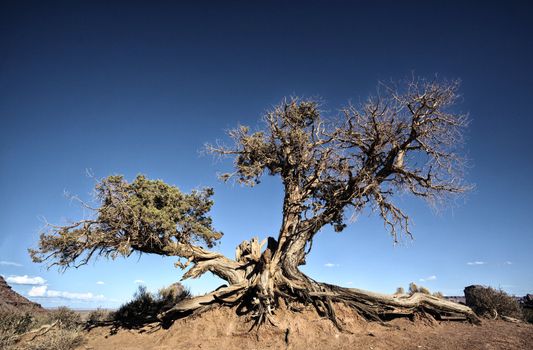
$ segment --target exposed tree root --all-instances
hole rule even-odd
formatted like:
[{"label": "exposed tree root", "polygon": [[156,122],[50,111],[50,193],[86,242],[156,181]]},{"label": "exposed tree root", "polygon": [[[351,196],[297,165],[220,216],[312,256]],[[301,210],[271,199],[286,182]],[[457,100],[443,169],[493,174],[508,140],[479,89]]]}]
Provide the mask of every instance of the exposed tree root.
[{"label": "exposed tree root", "polygon": [[323,284],[325,291],[321,292],[311,292],[310,294],[315,297],[327,298],[333,301],[342,302],[354,308],[365,318],[371,320],[379,320],[384,321],[399,317],[408,317],[412,318],[416,313],[422,313],[429,314],[438,320],[464,320],[477,324],[481,321],[469,307],[424,293],[415,293],[412,295],[388,295],[371,292],[353,288],[344,288],[327,284]]},{"label": "exposed tree root", "polygon": [[[298,271],[289,278],[278,269],[274,269],[269,264],[268,253],[260,255],[256,253],[253,258],[248,254],[240,255],[241,259],[246,256],[246,264],[243,264],[246,278],[237,284],[222,287],[210,293],[182,301],[158,316],[164,326],[169,325],[176,319],[199,314],[216,305],[223,305],[235,307],[238,314],[249,316],[252,322],[251,330],[266,323],[277,325],[275,318],[275,311],[282,301],[286,304],[293,303],[312,304],[321,316],[329,318],[337,328],[342,329],[342,321],[337,318],[334,307],[334,303],[342,303],[352,308],[365,320],[382,322],[401,317],[413,318],[417,314],[429,315],[438,320],[462,320],[477,324],[481,321],[469,307],[427,294],[417,293],[410,295],[386,295],[353,288],[345,288],[315,281]],[[251,245],[259,244],[256,239]]]}]

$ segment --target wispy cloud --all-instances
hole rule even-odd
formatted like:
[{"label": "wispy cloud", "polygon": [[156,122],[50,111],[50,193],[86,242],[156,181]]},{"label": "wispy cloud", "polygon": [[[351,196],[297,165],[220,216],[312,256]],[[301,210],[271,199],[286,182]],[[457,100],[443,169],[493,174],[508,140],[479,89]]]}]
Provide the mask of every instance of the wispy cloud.
[{"label": "wispy cloud", "polygon": [[467,262],[467,265],[483,265],[487,263],[483,261],[474,261],[472,262]]},{"label": "wispy cloud", "polygon": [[45,284],[46,280],[45,280],[41,277],[38,276],[34,277],[29,277],[28,275],[24,275],[22,276],[10,276],[6,278],[6,282],[11,284],[22,285],[41,285]]},{"label": "wispy cloud", "polygon": [[329,262],[327,263],[325,263],[324,266],[329,268],[334,267],[338,267],[341,265]]},{"label": "wispy cloud", "polygon": [[89,292],[84,293],[70,292],[64,291],[48,290],[48,286],[44,285],[42,286],[32,287],[28,294],[30,297],[49,298],[58,298],[71,300],[88,301],[104,300],[105,299],[103,295],[95,295]]},{"label": "wispy cloud", "polygon": [[99,285],[103,285],[106,284],[102,281],[97,281],[96,284]]},{"label": "wispy cloud", "polygon": [[136,279],[135,281],[134,279],[134,283],[139,284],[144,284],[145,282],[145,281],[140,279]]},{"label": "wispy cloud", "polygon": [[346,282],[347,285],[353,285],[353,282],[351,281]]},{"label": "wispy cloud", "polygon": [[514,264],[510,261],[505,261],[504,264],[507,265],[511,265]]},{"label": "wispy cloud", "polygon": [[425,278],[420,278],[419,281],[423,282],[432,281],[437,279],[437,276],[436,275],[433,275],[429,276]]},{"label": "wispy cloud", "polygon": [[24,265],[15,262],[7,261],[0,261],[0,266],[8,266],[21,267]]}]

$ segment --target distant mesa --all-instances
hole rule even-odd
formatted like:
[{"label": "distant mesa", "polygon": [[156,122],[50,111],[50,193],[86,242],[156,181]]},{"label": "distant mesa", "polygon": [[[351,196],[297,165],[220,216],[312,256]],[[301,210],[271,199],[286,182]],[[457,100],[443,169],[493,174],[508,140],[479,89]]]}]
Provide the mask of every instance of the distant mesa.
[{"label": "distant mesa", "polygon": [[39,304],[31,301],[19,294],[12,290],[11,285],[10,287],[1,275],[0,278],[0,311],[45,311],[45,309]]}]

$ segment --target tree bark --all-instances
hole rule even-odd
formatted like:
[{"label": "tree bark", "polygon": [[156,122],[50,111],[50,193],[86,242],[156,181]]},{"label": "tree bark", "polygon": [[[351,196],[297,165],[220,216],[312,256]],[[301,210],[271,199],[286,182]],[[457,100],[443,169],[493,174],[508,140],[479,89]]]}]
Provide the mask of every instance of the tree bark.
[{"label": "tree bark", "polygon": [[[314,305],[318,313],[330,319],[341,330],[342,325],[335,315],[333,303],[345,303],[367,320],[382,321],[398,317],[412,317],[417,313],[429,314],[438,319],[466,320],[478,324],[478,319],[471,309],[465,306],[426,294],[418,293],[411,295],[386,295],[357,289],[345,288],[315,281],[300,271],[299,266],[305,263],[306,247],[325,222],[329,222],[335,214],[334,210],[324,212],[320,215],[308,220],[302,220],[302,198],[298,186],[288,186],[284,202],[284,216],[277,240],[271,237],[266,241],[261,242],[256,238],[243,242],[237,247],[235,260],[228,259],[220,254],[209,252],[197,247],[184,251],[184,247],[176,247],[180,256],[190,257],[186,265],[190,263],[195,264],[184,274],[183,279],[191,277],[195,278],[206,272],[210,271],[228,282],[230,286],[223,286],[211,293],[183,301],[158,316],[165,324],[177,318],[200,313],[215,305],[225,305],[236,306],[239,313],[251,315],[255,326],[268,321],[275,325],[274,314],[281,298],[287,304],[293,303],[310,304]],[[266,250],[260,252],[266,242]]]},{"label": "tree bark", "polygon": [[343,303],[351,307],[365,319],[380,322],[399,317],[413,317],[418,313],[428,314],[439,320],[463,320],[479,324],[479,319],[469,307],[430,295],[421,293],[410,295],[386,295],[353,288],[345,288],[315,281],[300,271],[298,267],[304,262],[305,246],[313,234],[312,231],[290,234],[292,221],[286,220],[285,230],[280,230],[280,240],[283,239],[283,245],[270,237],[266,248],[262,254],[261,249],[266,242],[260,242],[256,238],[241,243],[236,250],[236,259],[221,258],[220,254],[200,254],[202,258],[191,259],[197,264],[185,274],[183,278],[196,277],[207,271],[211,271],[229,282],[229,286],[223,286],[208,294],[183,301],[158,316],[167,325],[175,319],[197,314],[207,310],[215,305],[236,306],[238,314],[249,314],[256,326],[268,321],[275,325],[275,310],[281,298],[286,304],[295,303],[314,305],[318,313],[330,319],[341,330],[343,321],[336,319],[333,303]]}]

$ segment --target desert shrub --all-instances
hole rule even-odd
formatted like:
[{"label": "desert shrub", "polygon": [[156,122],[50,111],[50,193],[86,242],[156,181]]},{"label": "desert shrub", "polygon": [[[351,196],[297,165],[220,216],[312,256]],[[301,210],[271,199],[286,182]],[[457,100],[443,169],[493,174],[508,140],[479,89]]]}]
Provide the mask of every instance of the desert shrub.
[{"label": "desert shrub", "polygon": [[425,287],[421,286],[419,286],[413,282],[412,281],[409,285],[409,294],[412,295],[415,293],[421,293],[431,295],[431,293],[429,289]]},{"label": "desert shrub", "polygon": [[26,312],[12,311],[6,311],[0,311],[0,349],[7,349],[17,341],[18,336],[30,330],[32,326],[33,319],[31,314]]},{"label": "desert shrub", "polygon": [[80,314],[68,308],[63,306],[49,312],[47,318],[46,323],[52,323],[56,321],[60,323],[62,328],[71,329],[75,329],[79,327],[82,323]]},{"label": "desert shrub", "polygon": [[0,332],[5,331],[12,331],[16,334],[21,334],[30,330],[33,320],[32,314],[28,312],[10,311],[2,311],[0,314]]},{"label": "desert shrub", "polygon": [[159,303],[159,311],[165,310],[171,307],[181,300],[186,299],[191,297],[191,292],[180,283],[174,283],[166,287],[162,288],[158,291],[156,302]]},{"label": "desert shrub", "polygon": [[[55,310],[47,312],[38,312],[0,311],[0,349],[5,350],[68,350],[73,349],[82,344],[83,338],[80,325],[81,323],[81,318],[79,314],[66,307],[61,307]],[[24,334],[32,330],[40,329],[41,326],[53,324],[58,321],[54,326],[42,334],[36,332],[29,336]]]},{"label": "desert shrub", "polygon": [[404,294],[405,294],[405,291],[403,287],[398,287],[396,290],[395,294],[397,295]]},{"label": "desert shrub", "polygon": [[145,286],[140,286],[134,295],[132,300],[122,305],[117,311],[112,314],[112,319],[117,322],[125,326],[132,327],[140,326],[146,323],[157,320],[157,314],[169,308],[182,300],[190,297],[190,292],[179,283],[175,283],[158,291],[155,295],[149,292]]},{"label": "desert shrub", "polygon": [[135,293],[132,300],[124,304],[116,311],[112,315],[113,319],[126,326],[134,326],[143,324],[150,321],[156,312],[155,307],[155,297],[149,292],[145,286],[141,285]]},{"label": "desert shrub", "polygon": [[444,294],[442,292],[438,291],[439,292],[434,292],[432,295],[439,298],[444,298]]},{"label": "desert shrub", "polygon": [[478,316],[495,318],[499,316],[507,316],[517,318],[521,318],[522,316],[519,303],[514,297],[510,296],[502,290],[497,290],[491,287],[477,286],[470,286],[465,288],[466,305],[470,307]]},{"label": "desert shrub", "polygon": [[92,325],[109,320],[111,314],[107,311],[99,308],[97,309],[92,311],[87,315],[87,319],[86,321],[87,323]]},{"label": "desert shrub", "polygon": [[23,349],[30,350],[69,350],[74,349],[84,343],[84,338],[81,329],[79,328],[57,328],[35,338],[32,342],[24,344]]},{"label": "desert shrub", "polygon": [[522,300],[520,304],[524,321],[531,323],[533,323],[533,294],[527,294]]},{"label": "desert shrub", "polygon": [[412,281],[409,285],[409,294],[411,294],[411,295],[418,292],[418,286],[413,282]]},{"label": "desert shrub", "polygon": [[523,320],[530,323],[533,323],[533,308],[530,308],[522,307],[522,312]]},{"label": "desert shrub", "polygon": [[429,289],[425,287],[421,286],[418,288],[418,292],[421,293],[431,295],[431,293]]}]

